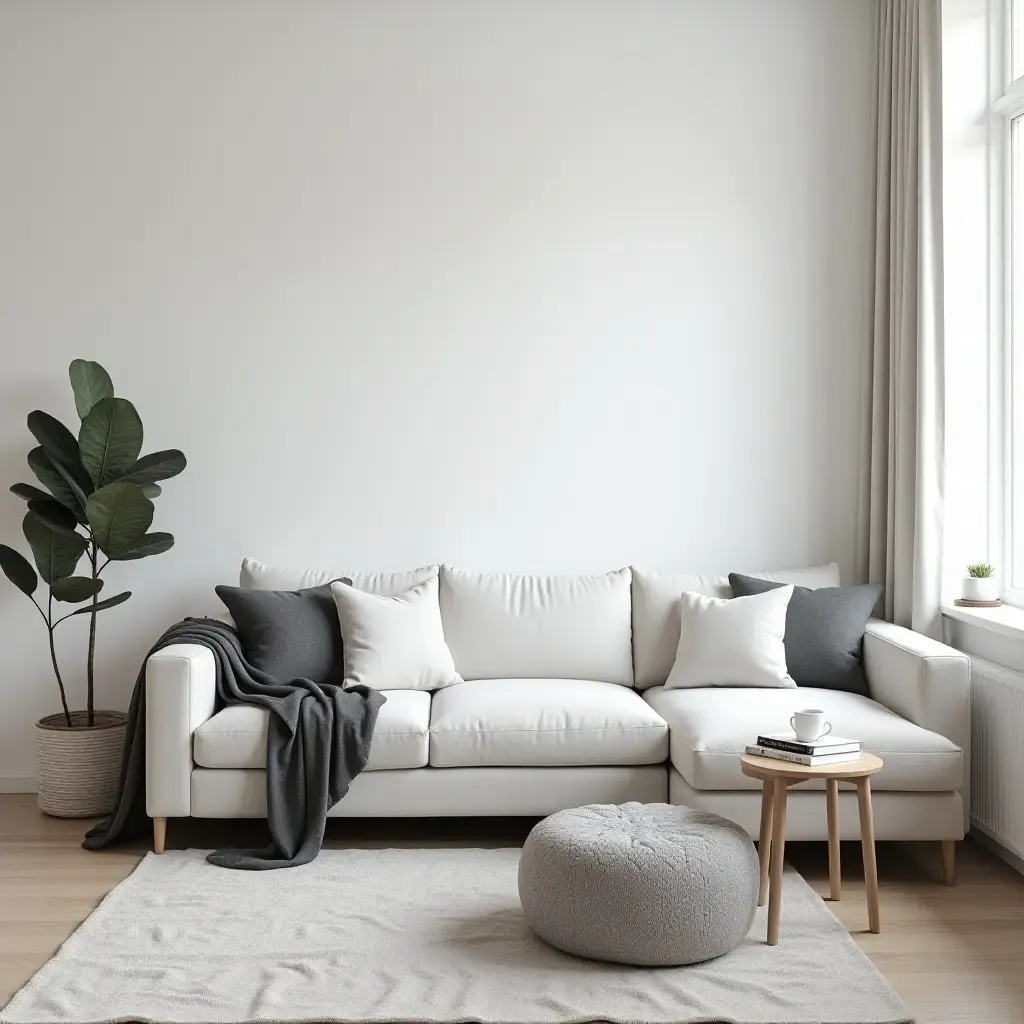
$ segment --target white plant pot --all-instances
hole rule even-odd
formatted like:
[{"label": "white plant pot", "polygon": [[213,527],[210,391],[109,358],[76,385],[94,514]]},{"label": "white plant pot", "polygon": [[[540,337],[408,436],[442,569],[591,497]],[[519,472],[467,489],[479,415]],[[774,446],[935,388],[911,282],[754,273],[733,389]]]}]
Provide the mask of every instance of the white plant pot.
[{"label": "white plant pot", "polygon": [[962,599],[970,601],[986,602],[998,600],[1000,595],[998,580],[995,576],[983,578],[964,576],[962,587]]}]

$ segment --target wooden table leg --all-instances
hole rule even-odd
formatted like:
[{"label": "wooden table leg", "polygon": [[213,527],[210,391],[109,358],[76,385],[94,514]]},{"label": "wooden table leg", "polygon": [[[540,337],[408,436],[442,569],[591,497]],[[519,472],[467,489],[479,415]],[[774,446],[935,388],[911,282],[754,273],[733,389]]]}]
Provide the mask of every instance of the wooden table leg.
[{"label": "wooden table leg", "polygon": [[841,901],[841,872],[840,849],[839,816],[839,797],[838,780],[830,778],[826,780],[827,802],[827,815],[830,897],[832,901]]},{"label": "wooden table leg", "polygon": [[163,854],[165,851],[166,835],[166,827],[167,821],[166,817],[154,817],[153,822],[154,837],[153,840],[153,846],[155,854]]},{"label": "wooden table leg", "polygon": [[860,818],[860,825],[868,908],[869,932],[880,933],[879,900],[870,781],[868,776],[856,780]]},{"label": "wooden table leg", "polygon": [[758,906],[764,906],[767,900],[768,890],[769,862],[771,846],[771,838],[773,815],[772,810],[774,795],[774,789],[772,781],[767,779],[763,781],[760,826],[758,849],[760,876]]},{"label": "wooden table leg", "polygon": [[769,903],[767,933],[767,945],[778,945],[782,897],[787,801],[787,783],[785,778],[776,777],[773,784],[772,834],[770,854],[770,870]]}]

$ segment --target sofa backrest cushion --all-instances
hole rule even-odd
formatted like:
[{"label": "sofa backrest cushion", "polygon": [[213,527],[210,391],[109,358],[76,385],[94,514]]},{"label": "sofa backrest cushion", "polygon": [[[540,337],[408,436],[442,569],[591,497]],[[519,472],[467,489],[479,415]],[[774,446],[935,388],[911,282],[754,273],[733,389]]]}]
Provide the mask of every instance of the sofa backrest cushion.
[{"label": "sofa backrest cushion", "polygon": [[630,569],[598,575],[534,576],[472,573],[443,565],[440,578],[440,604],[445,636],[459,674],[466,680],[498,678],[551,678],[593,680],[632,686],[633,680],[631,649]]},{"label": "sofa backrest cushion", "polygon": [[272,590],[297,590],[321,586],[344,577],[349,578],[356,589],[369,593],[385,596],[394,596],[438,575],[440,567],[436,564],[402,572],[361,573],[344,570],[294,569],[266,564],[251,558],[244,558],[240,573],[240,586],[249,589]]},{"label": "sofa backrest cushion", "polygon": [[[666,683],[676,657],[680,634],[680,598],[684,590],[718,598],[733,597],[727,576],[652,573],[634,568],[632,572],[632,631],[635,684],[639,690]],[[755,578],[814,589],[840,586],[839,569],[836,562],[814,567],[745,574]]]}]

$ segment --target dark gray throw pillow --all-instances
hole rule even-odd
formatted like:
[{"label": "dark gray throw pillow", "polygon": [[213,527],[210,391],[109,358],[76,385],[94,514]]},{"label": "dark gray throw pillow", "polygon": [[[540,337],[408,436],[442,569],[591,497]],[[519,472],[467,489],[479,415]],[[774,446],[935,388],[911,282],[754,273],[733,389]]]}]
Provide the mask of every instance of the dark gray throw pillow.
[{"label": "dark gray throw pillow", "polygon": [[[788,607],[784,641],[789,674],[798,685],[841,690],[868,695],[868,687],[861,663],[864,628],[883,590],[879,583],[858,586],[811,589],[796,585]],[[785,585],[730,572],[729,580],[734,596],[739,597],[763,593]]]},{"label": "dark gray throw pillow", "polygon": [[[303,678],[319,683],[342,684],[344,679],[343,645],[337,610],[329,584],[295,591],[259,590],[219,585],[214,589],[235,621],[247,661],[254,667],[281,681]],[[335,581],[351,584],[350,579]]]}]

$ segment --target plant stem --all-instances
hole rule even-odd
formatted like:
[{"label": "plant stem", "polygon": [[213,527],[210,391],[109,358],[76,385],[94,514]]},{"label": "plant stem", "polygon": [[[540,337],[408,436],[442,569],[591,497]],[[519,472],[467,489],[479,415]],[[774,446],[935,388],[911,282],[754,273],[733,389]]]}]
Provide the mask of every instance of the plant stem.
[{"label": "plant stem", "polygon": [[72,728],[72,720],[66,697],[66,692],[57,661],[54,640],[54,626],[52,622],[52,592],[49,596],[47,613],[45,617],[48,630],[49,648],[53,669],[58,683],[65,721],[68,728]]},{"label": "plant stem", "polygon": [[[94,610],[90,615],[89,637],[87,671],[87,724],[91,727],[95,725],[94,704],[94,668],[96,633],[96,614]],[[99,574],[97,566],[98,559],[96,542],[92,541],[90,545],[90,557],[93,580],[97,579]],[[95,593],[92,597],[92,605],[98,604],[98,597]]]}]

